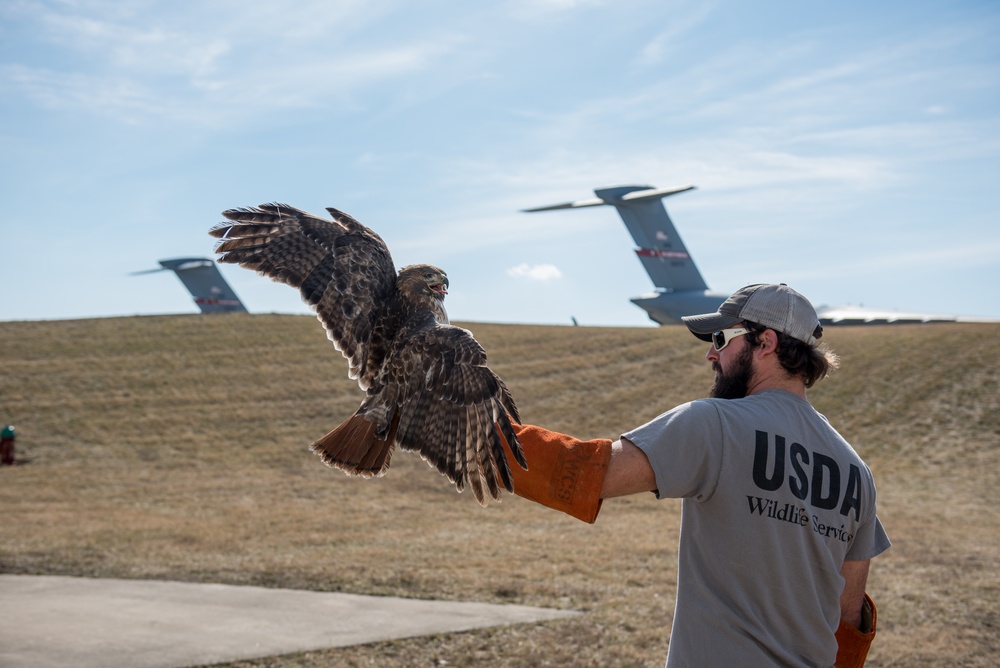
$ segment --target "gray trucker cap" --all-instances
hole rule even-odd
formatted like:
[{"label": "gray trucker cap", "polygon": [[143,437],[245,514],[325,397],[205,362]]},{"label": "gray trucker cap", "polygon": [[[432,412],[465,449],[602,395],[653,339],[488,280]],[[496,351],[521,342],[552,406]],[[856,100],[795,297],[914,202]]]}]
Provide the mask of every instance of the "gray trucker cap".
[{"label": "gray trucker cap", "polygon": [[753,284],[740,289],[724,302],[715,313],[681,317],[682,321],[697,338],[711,342],[711,334],[744,321],[752,322],[785,334],[811,345],[822,336],[822,328],[815,310],[809,301],[799,293],[784,284]]}]

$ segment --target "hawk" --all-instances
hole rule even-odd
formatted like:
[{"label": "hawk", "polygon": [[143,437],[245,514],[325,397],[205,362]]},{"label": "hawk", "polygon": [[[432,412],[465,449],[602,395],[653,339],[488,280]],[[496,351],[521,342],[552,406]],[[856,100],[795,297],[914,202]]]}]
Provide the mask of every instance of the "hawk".
[{"label": "hawk", "polygon": [[385,242],[372,230],[338,209],[328,208],[332,222],[285,204],[273,203],[224,211],[225,221],[211,228],[220,262],[236,264],[299,289],[303,300],[313,308],[332,342],[349,363],[349,374],[367,394],[356,413],[310,446],[326,463],[351,475],[367,477],[384,475],[395,447],[417,453],[455,484],[459,492],[469,485],[480,504],[500,499],[500,487],[513,492],[511,472],[497,428],[501,431],[516,462],[527,470],[524,454],[509,420],[520,421],[515,403],[503,380],[486,365],[486,352],[469,331],[450,324],[443,304],[450,281],[442,269],[426,264],[408,266],[397,272]]}]

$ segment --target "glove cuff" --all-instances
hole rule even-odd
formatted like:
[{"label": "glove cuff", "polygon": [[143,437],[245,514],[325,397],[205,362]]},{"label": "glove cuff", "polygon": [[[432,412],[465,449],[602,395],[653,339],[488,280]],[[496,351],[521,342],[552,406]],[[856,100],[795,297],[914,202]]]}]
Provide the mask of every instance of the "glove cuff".
[{"label": "glove cuff", "polygon": [[834,668],[862,668],[873,640],[876,634],[877,610],[873,600],[866,592],[862,609],[862,628],[868,631],[863,631],[842,620],[836,632],[836,637],[838,644],[838,651]]},{"label": "glove cuff", "polygon": [[514,425],[514,429],[523,450],[528,466],[527,470],[522,469],[512,458],[509,447],[505,449],[512,476],[515,494],[570,515],[587,523],[594,523],[602,505],[601,492],[611,453],[611,442],[608,438],[583,441],[570,436],[531,425]]}]

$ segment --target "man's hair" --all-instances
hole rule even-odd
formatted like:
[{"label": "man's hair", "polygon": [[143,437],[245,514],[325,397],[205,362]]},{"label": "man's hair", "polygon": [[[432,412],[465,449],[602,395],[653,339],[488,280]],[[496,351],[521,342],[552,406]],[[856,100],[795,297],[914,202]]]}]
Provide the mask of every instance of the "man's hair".
[{"label": "man's hair", "polygon": [[839,368],[840,358],[824,343],[813,346],[766,326],[751,322],[745,322],[744,326],[751,331],[747,336],[752,346],[759,342],[759,334],[769,328],[777,334],[777,357],[783,369],[791,376],[798,376],[804,381],[805,387],[810,388],[819,380],[827,376],[834,370]]}]

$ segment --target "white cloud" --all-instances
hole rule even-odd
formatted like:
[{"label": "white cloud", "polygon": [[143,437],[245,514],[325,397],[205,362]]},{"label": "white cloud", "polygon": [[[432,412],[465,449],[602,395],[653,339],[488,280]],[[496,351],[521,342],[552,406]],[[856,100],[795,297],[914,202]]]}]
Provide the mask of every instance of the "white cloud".
[{"label": "white cloud", "polygon": [[530,265],[523,263],[507,270],[508,275],[517,278],[526,278],[530,280],[544,282],[551,280],[562,278],[562,272],[555,266],[550,264]]},{"label": "white cloud", "polygon": [[359,107],[354,96],[392,80],[397,81],[439,68],[465,43],[462,35],[435,29],[400,40],[385,40],[369,23],[388,10],[382,6],[373,12],[352,0],[331,9],[324,3],[311,3],[292,14],[263,7],[247,19],[243,12],[227,12],[230,3],[223,0],[189,12],[155,12],[148,7],[136,12],[104,12],[104,3],[75,3],[54,8],[35,8],[19,13],[26,31],[58,57],[35,63],[27,56],[0,64],[0,89],[47,109],[83,111],[132,123],[178,122],[204,126],[230,126],[234,122],[252,120],[272,112],[324,106],[339,109]]},{"label": "white cloud", "polygon": [[695,29],[705,22],[714,11],[714,7],[710,4],[703,4],[687,13],[678,8],[678,14],[675,19],[642,48],[639,55],[635,60],[635,64],[642,67],[662,65],[668,54],[675,53],[683,41],[690,38]]},{"label": "white cloud", "polygon": [[513,15],[528,19],[556,13],[567,12],[593,7],[599,7],[604,4],[604,0],[517,0],[512,5]]}]

